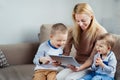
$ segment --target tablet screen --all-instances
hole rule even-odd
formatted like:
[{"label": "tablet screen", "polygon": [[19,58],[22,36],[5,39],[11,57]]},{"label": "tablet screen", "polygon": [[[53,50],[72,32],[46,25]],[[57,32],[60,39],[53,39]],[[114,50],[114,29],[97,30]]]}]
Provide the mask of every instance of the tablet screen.
[{"label": "tablet screen", "polygon": [[58,61],[62,63],[61,65],[63,65],[67,66],[69,64],[76,66],[80,66],[80,64],[73,58],[75,57],[69,56],[59,56],[53,55],[49,55],[52,59]]}]

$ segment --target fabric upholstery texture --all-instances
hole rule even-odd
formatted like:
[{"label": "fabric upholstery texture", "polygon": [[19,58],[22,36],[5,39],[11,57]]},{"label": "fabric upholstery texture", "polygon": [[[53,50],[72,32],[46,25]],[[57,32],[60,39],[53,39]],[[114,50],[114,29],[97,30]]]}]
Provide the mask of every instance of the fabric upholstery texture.
[{"label": "fabric upholstery texture", "polygon": [[112,50],[113,50],[117,59],[117,68],[115,78],[115,80],[120,80],[120,35],[114,34],[113,35],[115,36],[116,40],[115,44]]},{"label": "fabric upholstery texture", "polygon": [[32,78],[34,71],[34,65],[32,64],[27,64],[23,65],[15,65],[4,68],[0,69],[0,80],[32,80]]},{"label": "fabric upholstery texture", "polygon": [[9,64],[12,65],[28,64],[32,64],[33,62],[32,63],[35,54],[37,50],[39,43],[37,42],[35,43],[22,43],[10,44],[0,45],[0,48],[4,53],[5,54]]},{"label": "fabric upholstery texture", "polygon": [[49,39],[50,29],[51,31],[52,24],[43,24],[40,28],[39,41],[41,43]]},{"label": "fabric upholstery texture", "polygon": [[36,52],[38,48],[39,44],[39,42],[34,42],[36,43],[24,43],[8,44],[0,45],[0,48],[4,53],[7,59],[9,64],[10,64],[9,66],[4,68],[0,68],[0,80],[32,80],[33,73],[34,71],[34,67],[35,65],[33,63],[33,59]]},{"label": "fabric upholstery texture", "polygon": [[0,50],[0,68],[3,68],[9,66],[9,64],[6,58],[6,57],[1,49]]}]

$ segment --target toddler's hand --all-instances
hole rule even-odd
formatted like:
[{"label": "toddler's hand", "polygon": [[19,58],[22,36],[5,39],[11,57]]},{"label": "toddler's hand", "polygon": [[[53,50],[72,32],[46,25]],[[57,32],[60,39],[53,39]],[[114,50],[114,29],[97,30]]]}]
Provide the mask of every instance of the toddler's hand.
[{"label": "toddler's hand", "polygon": [[101,58],[97,58],[96,61],[95,65],[97,66],[101,66],[102,67],[103,66],[103,62]]}]

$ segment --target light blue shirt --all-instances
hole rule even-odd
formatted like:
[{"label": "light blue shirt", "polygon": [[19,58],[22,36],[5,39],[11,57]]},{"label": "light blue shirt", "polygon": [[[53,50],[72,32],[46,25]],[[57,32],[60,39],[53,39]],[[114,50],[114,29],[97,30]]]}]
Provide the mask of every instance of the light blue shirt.
[{"label": "light blue shirt", "polygon": [[92,66],[92,71],[93,69],[96,73],[101,74],[105,74],[111,77],[114,77],[116,70],[117,62],[116,58],[114,54],[114,52],[110,51],[110,52],[104,60],[103,58],[104,67],[105,68],[103,68],[99,66],[95,66],[95,62],[97,57],[100,57],[100,54],[98,53],[94,56],[94,60]]},{"label": "light blue shirt", "polygon": [[48,64],[41,64],[40,65],[39,60],[41,57],[45,57],[45,56],[49,57],[49,55],[59,55],[63,53],[63,51],[62,47],[58,48],[55,48],[55,47],[51,45],[50,40],[48,41],[46,41],[42,43],[39,47],[37,52],[33,60],[33,63],[36,65],[35,70],[40,69],[49,69],[56,70],[59,68],[54,66],[50,63]]}]

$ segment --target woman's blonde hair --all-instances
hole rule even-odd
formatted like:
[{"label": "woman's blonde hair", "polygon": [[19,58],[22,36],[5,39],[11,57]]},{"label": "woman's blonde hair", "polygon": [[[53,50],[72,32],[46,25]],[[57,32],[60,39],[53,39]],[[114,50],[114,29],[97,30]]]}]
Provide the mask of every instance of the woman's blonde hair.
[{"label": "woman's blonde hair", "polygon": [[76,14],[86,14],[90,16],[91,16],[92,20],[91,18],[91,22],[88,29],[87,29],[85,33],[87,34],[84,36],[84,37],[90,40],[94,37],[96,32],[97,26],[100,26],[95,19],[93,10],[92,9],[89,5],[90,4],[84,3],[78,3],[80,4],[76,4],[73,10],[73,12],[72,16],[75,26],[73,28],[73,38],[77,44],[79,44],[81,37],[81,29],[76,22],[75,15]]}]

